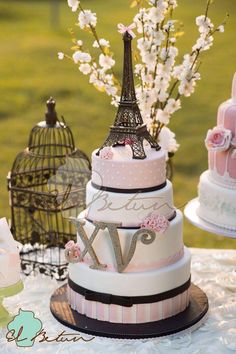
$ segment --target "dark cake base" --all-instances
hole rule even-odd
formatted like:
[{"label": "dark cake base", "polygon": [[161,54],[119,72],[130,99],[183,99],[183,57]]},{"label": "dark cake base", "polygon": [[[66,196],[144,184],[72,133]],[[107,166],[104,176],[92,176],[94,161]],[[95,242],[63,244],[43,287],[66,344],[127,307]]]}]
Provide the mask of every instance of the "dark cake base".
[{"label": "dark cake base", "polygon": [[190,303],[187,309],[181,313],[177,315],[167,319],[159,321],[140,324],[120,324],[107,322],[89,318],[84,315],[79,314],[77,311],[72,310],[67,300],[67,286],[66,284],[55,290],[55,291],[51,297],[50,304],[50,309],[54,317],[62,324],[72,329],[92,335],[112,338],[133,339],[151,338],[164,336],[176,333],[187,329],[191,327],[196,327],[198,322],[202,320],[208,311],[208,300],[206,295],[200,288],[193,284],[191,284],[190,291]]}]

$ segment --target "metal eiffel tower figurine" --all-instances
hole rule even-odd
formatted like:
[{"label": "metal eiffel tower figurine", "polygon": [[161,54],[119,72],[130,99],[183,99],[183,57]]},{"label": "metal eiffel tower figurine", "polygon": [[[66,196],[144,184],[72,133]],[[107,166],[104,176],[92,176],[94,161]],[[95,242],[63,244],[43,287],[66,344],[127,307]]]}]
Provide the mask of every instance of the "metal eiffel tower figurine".
[{"label": "metal eiffel tower figurine", "polygon": [[101,149],[108,146],[116,146],[129,144],[132,150],[134,160],[135,159],[144,159],[146,156],[143,145],[144,140],[148,141],[151,147],[159,151],[160,147],[148,131],[146,125],[143,121],[137,102],[135,91],[133,74],[131,46],[132,36],[126,31],[123,36],[124,46],[123,80],[121,97],[117,113],[114,124],[110,128],[110,132],[107,138],[97,154],[98,156]]}]

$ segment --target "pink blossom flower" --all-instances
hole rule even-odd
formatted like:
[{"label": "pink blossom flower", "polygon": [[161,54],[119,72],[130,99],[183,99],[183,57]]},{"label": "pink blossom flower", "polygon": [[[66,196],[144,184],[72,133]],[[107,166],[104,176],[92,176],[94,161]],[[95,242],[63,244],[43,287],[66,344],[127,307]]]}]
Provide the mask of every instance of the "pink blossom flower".
[{"label": "pink blossom flower", "polygon": [[67,242],[65,246],[65,248],[70,250],[71,249],[74,247],[75,243],[73,240],[71,240]]},{"label": "pink blossom flower", "polygon": [[208,131],[205,141],[206,146],[208,150],[223,151],[225,151],[229,149],[232,137],[232,133],[231,130],[226,129],[222,126],[218,126],[220,127],[215,127],[211,130]]},{"label": "pink blossom flower", "polygon": [[145,228],[150,229],[157,232],[162,234],[163,233],[166,231],[169,226],[169,222],[167,218],[165,216],[157,214],[158,213],[154,212],[153,213],[145,218],[140,226],[142,227],[140,228]]},{"label": "pink blossom flower", "polygon": [[101,149],[100,154],[100,158],[103,159],[111,160],[113,157],[113,152],[111,147],[103,147],[105,148]]}]

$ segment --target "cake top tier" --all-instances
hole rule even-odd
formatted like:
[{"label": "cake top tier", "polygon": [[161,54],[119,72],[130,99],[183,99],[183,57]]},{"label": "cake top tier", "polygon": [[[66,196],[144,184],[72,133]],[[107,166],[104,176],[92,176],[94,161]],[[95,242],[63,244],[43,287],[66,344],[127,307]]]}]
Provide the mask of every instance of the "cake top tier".
[{"label": "cake top tier", "polygon": [[148,145],[144,147],[146,158],[143,160],[137,160],[132,158],[132,151],[128,145],[113,148],[111,147],[106,147],[101,150],[99,155],[97,155],[97,150],[92,153],[92,183],[100,187],[111,189],[118,189],[121,193],[123,189],[134,189],[160,188],[165,183],[166,177],[166,165],[165,154],[162,150],[158,151],[154,150]]},{"label": "cake top tier", "polygon": [[232,89],[231,98],[221,104],[218,110],[217,124],[218,126],[222,126],[227,129],[231,130],[233,136],[235,136],[236,134],[236,74],[235,72],[232,84]]}]

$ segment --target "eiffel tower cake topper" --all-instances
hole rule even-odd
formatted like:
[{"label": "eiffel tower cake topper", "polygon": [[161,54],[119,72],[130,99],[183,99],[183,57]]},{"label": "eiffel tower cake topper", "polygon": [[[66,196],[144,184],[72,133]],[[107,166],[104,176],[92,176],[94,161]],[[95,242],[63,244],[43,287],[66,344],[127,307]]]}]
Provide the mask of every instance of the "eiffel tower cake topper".
[{"label": "eiffel tower cake topper", "polygon": [[127,144],[130,145],[134,159],[145,159],[146,156],[143,145],[145,139],[153,149],[160,150],[160,146],[158,144],[148,131],[146,125],[143,121],[138,105],[135,92],[132,64],[132,57],[131,46],[132,36],[126,31],[123,36],[124,46],[123,80],[121,96],[117,113],[114,124],[110,128],[110,132],[107,138],[97,153],[98,156],[102,148],[110,146],[123,146]]}]

